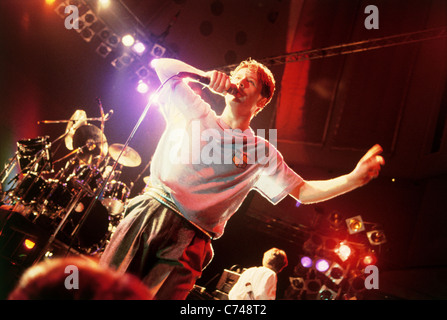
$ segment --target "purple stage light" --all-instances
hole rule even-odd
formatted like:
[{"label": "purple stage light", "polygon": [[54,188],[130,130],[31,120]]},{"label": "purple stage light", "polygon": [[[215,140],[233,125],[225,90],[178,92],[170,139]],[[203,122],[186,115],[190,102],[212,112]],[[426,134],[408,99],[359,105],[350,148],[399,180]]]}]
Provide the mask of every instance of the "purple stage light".
[{"label": "purple stage light", "polygon": [[301,258],[301,262],[302,266],[306,268],[310,268],[312,265],[312,259],[309,257],[305,256]]},{"label": "purple stage light", "polygon": [[327,271],[329,268],[329,264],[327,260],[323,259],[318,259],[315,265],[315,266],[318,271],[323,272]]}]

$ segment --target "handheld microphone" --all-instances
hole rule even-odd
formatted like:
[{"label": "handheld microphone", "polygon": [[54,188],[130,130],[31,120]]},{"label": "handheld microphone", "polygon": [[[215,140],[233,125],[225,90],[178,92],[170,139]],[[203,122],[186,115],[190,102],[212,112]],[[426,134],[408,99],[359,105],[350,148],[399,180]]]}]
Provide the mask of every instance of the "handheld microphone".
[{"label": "handheld microphone", "polygon": [[[201,76],[199,74],[188,72],[179,72],[176,77],[183,78],[190,78],[198,82],[207,86],[209,85],[211,80],[209,77]],[[227,91],[227,93],[232,95],[234,96],[238,93],[238,89],[236,85],[232,84],[231,84],[230,88]]]}]

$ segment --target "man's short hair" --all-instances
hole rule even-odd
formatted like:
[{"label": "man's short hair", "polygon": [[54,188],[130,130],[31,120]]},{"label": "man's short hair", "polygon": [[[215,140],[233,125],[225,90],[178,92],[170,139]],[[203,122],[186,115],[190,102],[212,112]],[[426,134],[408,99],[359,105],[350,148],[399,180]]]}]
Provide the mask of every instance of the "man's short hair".
[{"label": "man's short hair", "polygon": [[271,248],[271,249],[265,252],[263,258],[263,266],[267,267],[271,269],[277,273],[281,272],[288,264],[288,260],[285,251],[282,250],[277,248]]},{"label": "man's short hair", "polygon": [[261,96],[267,99],[266,106],[270,102],[273,96],[275,89],[275,81],[274,77],[272,73],[266,66],[259,62],[251,58],[247,58],[249,59],[243,61],[231,72],[231,76],[236,73],[243,68],[248,68],[252,71],[257,73],[262,85]]}]

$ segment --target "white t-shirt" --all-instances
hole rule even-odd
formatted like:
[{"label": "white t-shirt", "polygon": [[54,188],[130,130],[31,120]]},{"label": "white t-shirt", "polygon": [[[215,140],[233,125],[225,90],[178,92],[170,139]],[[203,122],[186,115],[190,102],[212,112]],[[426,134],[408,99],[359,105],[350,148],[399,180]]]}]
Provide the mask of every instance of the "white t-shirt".
[{"label": "white t-shirt", "polygon": [[276,300],[277,274],[271,269],[261,266],[263,267],[252,267],[243,272],[238,280],[229,293],[229,300]]},{"label": "white t-shirt", "polygon": [[251,190],[256,190],[275,204],[284,198],[291,190],[302,182],[302,178],[287,166],[281,155],[273,145],[261,137],[255,135],[253,130],[233,130],[222,121],[205,101],[191,89],[187,83],[175,78],[167,82],[159,94],[158,104],[167,123],[151,162],[151,185],[161,186],[171,194],[172,200],[185,217],[219,238],[223,233],[227,220],[235,213]]}]

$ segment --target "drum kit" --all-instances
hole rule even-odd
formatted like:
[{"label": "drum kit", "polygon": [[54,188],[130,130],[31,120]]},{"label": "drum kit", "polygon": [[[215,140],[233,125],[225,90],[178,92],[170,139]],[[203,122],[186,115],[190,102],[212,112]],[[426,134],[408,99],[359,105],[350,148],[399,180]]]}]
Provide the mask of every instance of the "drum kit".
[{"label": "drum kit", "polygon": [[[83,253],[92,254],[102,251],[121,218],[131,190],[120,178],[124,167],[138,167],[141,163],[141,158],[137,151],[125,144],[115,144],[109,145],[103,131],[105,117],[97,118],[88,118],[84,110],[76,110],[69,120],[43,121],[41,123],[67,123],[64,134],[51,143],[48,136],[18,141],[15,155],[0,174],[0,186],[8,179],[16,166],[18,173],[6,183],[8,190],[1,190],[1,203],[31,220],[32,222],[50,229],[51,234],[50,241],[58,240]],[[60,142],[57,147],[64,144],[69,153],[56,161],[54,158],[56,142]],[[102,121],[101,129],[89,122]],[[61,169],[55,170],[56,165]]]}]

